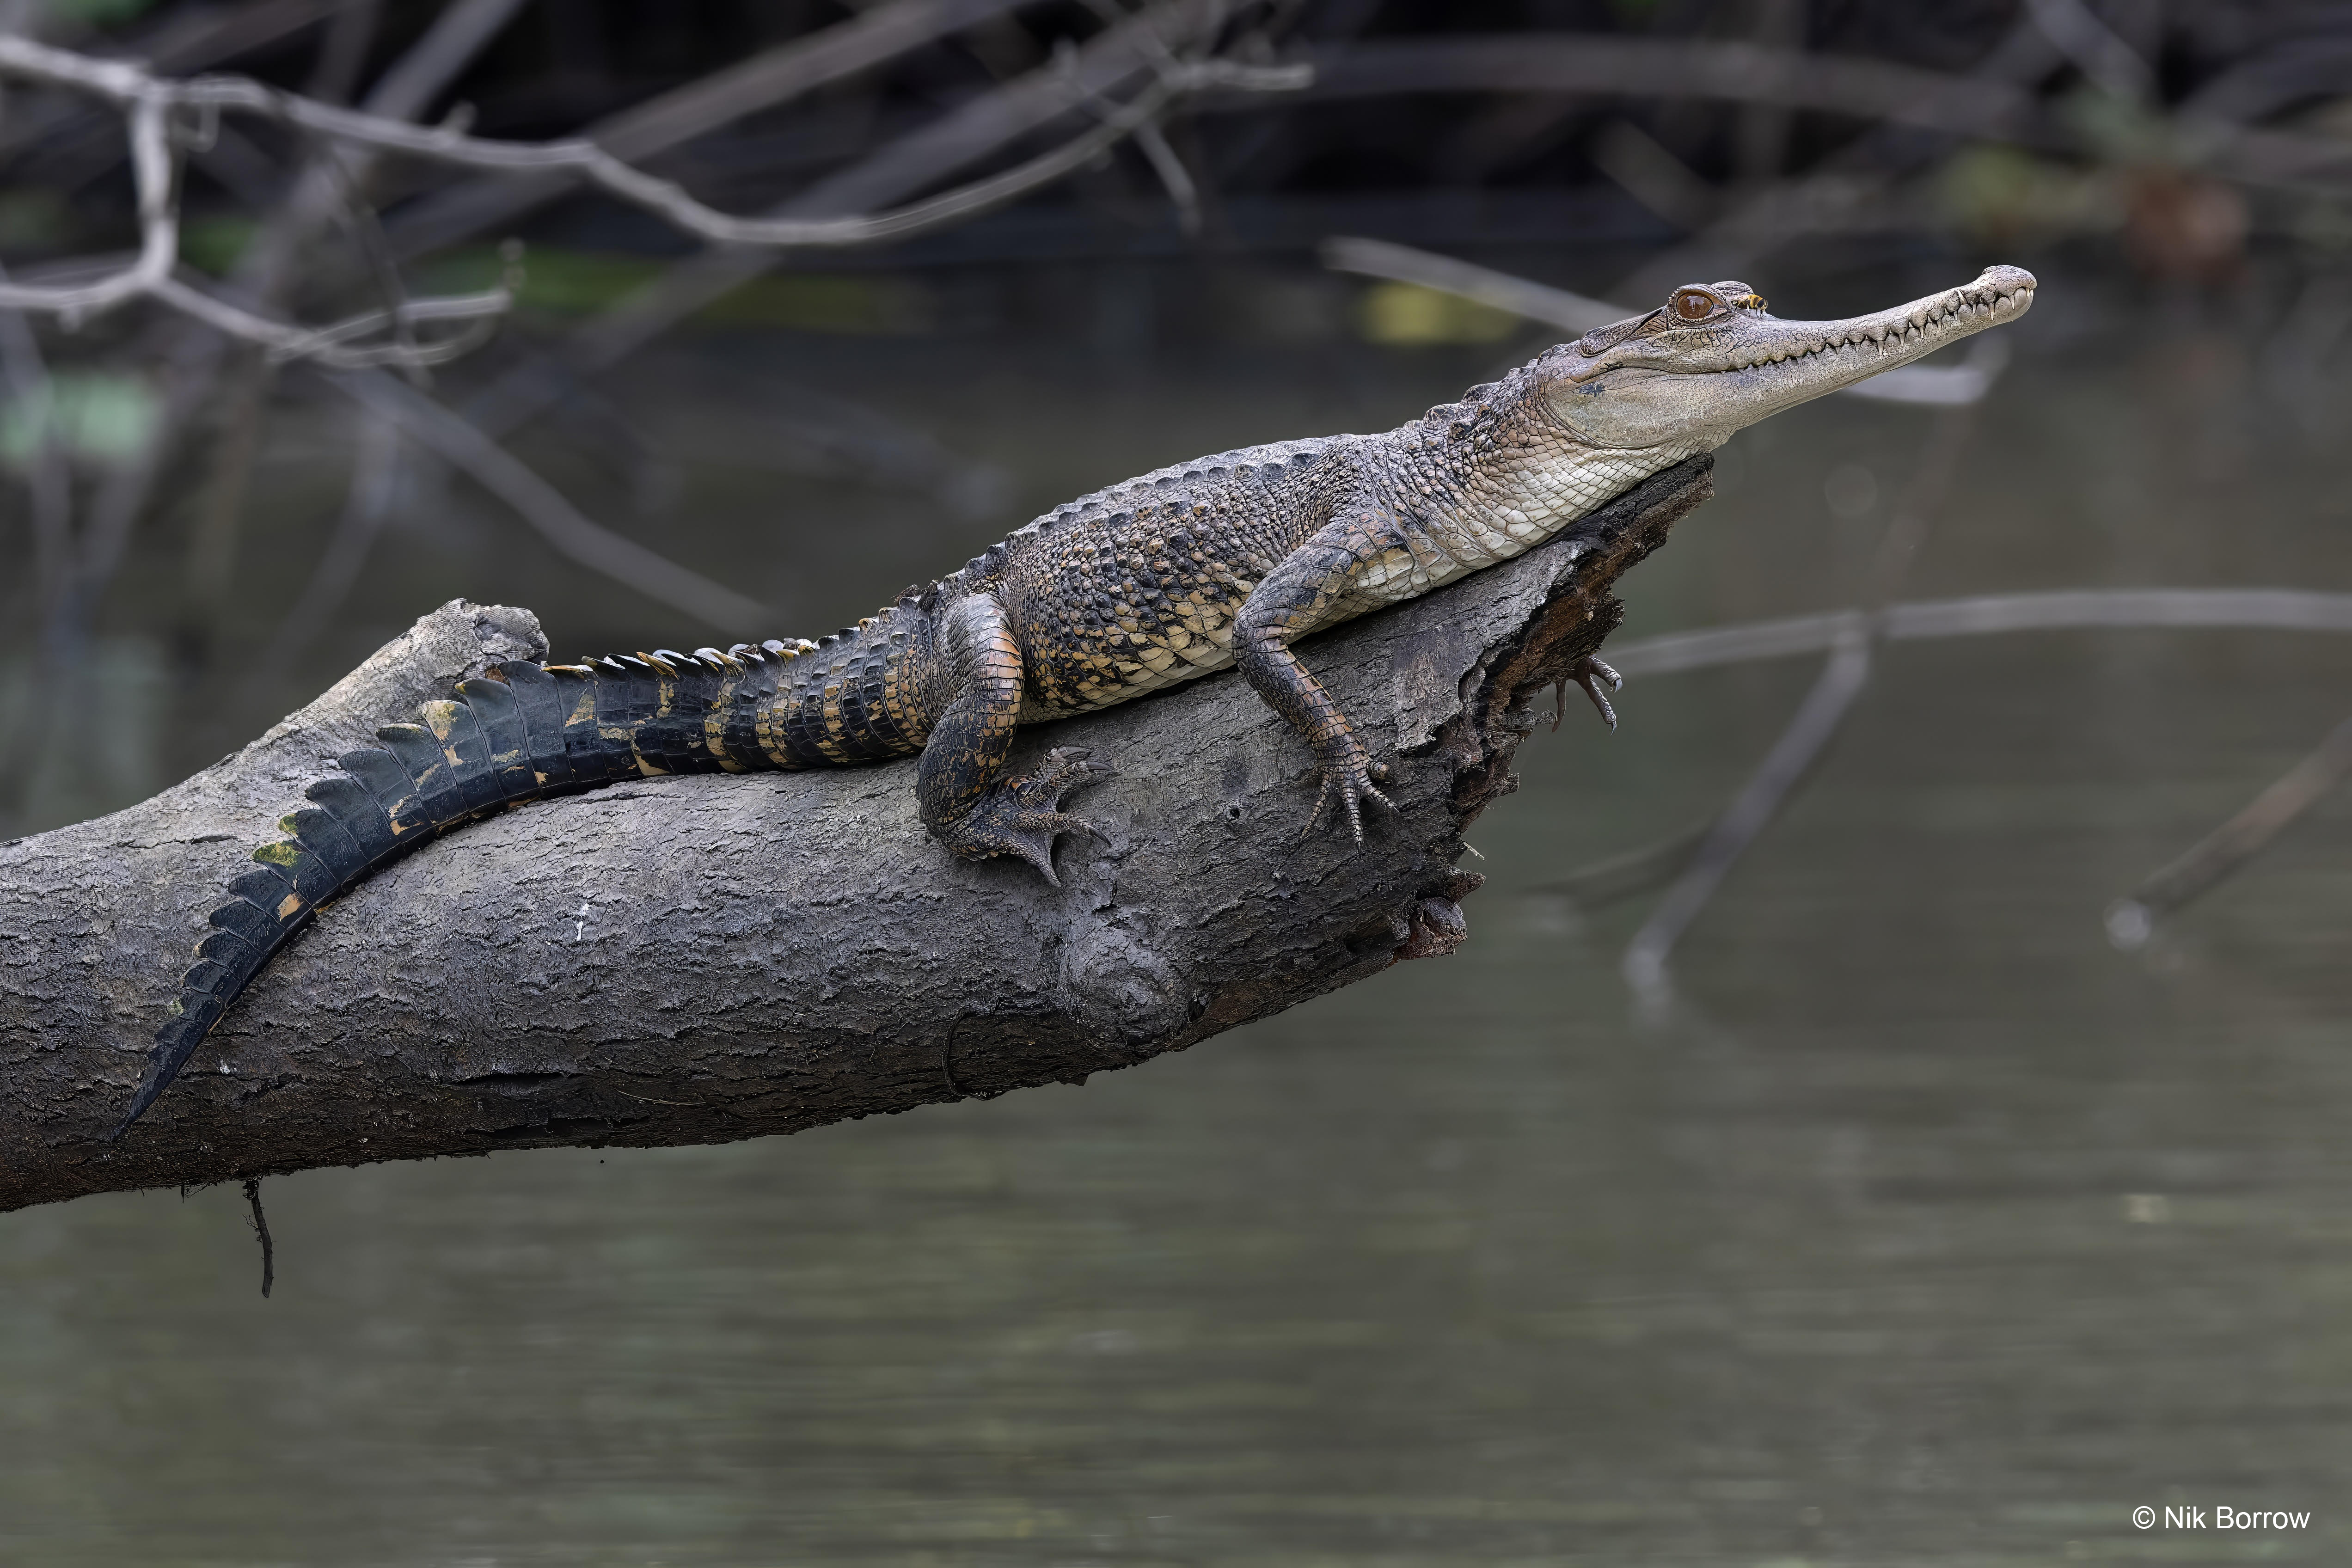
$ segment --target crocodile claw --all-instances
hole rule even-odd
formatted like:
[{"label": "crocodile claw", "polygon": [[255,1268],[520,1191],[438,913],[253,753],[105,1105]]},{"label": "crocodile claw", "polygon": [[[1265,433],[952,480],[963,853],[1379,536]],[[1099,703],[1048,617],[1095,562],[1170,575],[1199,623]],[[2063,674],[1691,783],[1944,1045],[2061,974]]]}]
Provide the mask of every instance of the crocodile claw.
[{"label": "crocodile claw", "polygon": [[1623,677],[1597,657],[1588,656],[1580,660],[1570,674],[1557,682],[1551,728],[1556,732],[1564,716],[1566,689],[1571,679],[1585,692],[1610,730],[1613,731],[1618,726],[1617,715],[1602,687],[1614,690],[1622,688]]},{"label": "crocodile claw", "polygon": [[1321,822],[1327,808],[1337,799],[1357,846],[1363,844],[1361,802],[1370,799],[1395,813],[1398,807],[1374,783],[1388,779],[1387,766],[1374,763],[1357,746],[1354,756],[1328,763],[1321,767],[1321,787],[1301,838],[1312,835]]}]

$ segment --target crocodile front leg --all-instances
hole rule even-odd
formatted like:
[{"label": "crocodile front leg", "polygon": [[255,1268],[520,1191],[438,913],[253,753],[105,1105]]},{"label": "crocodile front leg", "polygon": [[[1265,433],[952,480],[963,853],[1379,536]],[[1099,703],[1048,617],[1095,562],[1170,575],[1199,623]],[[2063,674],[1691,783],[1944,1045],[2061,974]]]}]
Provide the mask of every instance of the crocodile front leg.
[{"label": "crocodile front leg", "polygon": [[1004,610],[992,595],[977,594],[957,601],[947,609],[942,642],[954,694],[927,739],[919,765],[917,790],[921,818],[932,834],[958,856],[974,859],[1013,854],[1034,865],[1052,885],[1059,885],[1051,862],[1055,837],[1067,830],[1105,837],[1088,822],[1059,809],[1069,790],[1111,776],[1113,770],[1076,749],[1057,749],[1031,774],[1016,780],[1002,777],[1024,697],[1024,666]]},{"label": "crocodile front leg", "polygon": [[1349,508],[1307,540],[1252,590],[1236,616],[1233,646],[1235,664],[1255,689],[1310,744],[1321,776],[1321,788],[1307,824],[1309,833],[1335,803],[1359,845],[1362,842],[1361,802],[1368,799],[1396,809],[1375,784],[1387,777],[1387,768],[1374,761],[1342,711],[1290,648],[1290,642],[1320,627],[1334,600],[1347,591],[1359,569],[1406,543],[1398,525],[1374,508]]}]

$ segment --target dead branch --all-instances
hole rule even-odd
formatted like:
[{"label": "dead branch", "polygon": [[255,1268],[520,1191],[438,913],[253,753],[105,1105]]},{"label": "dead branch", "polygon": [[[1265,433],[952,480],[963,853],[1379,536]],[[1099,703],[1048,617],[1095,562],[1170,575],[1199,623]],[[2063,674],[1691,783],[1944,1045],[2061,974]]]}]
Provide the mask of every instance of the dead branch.
[{"label": "dead branch", "polygon": [[2180,909],[2223,881],[2257,856],[2287,826],[2352,776],[2352,719],[2334,728],[2315,751],[2267,787],[2236,815],[2175,859],[2152,873],[2105,911],[2105,925],[2112,943],[2122,951],[2144,947],[2153,934],[2156,920]]},{"label": "dead branch", "polygon": [[[280,122],[345,145],[490,172],[568,174],[656,214],[683,231],[724,245],[801,248],[869,246],[976,216],[1066,175],[1153,121],[1176,99],[1212,89],[1249,91],[1296,90],[1311,79],[1306,67],[1258,68],[1223,60],[1145,57],[1152,79],[1132,99],[1108,108],[1092,129],[998,174],[899,208],[839,216],[742,218],[710,209],[673,182],[646,174],[584,139],[530,143],[474,138],[454,125],[421,127],[382,114],[326,104],[236,76],[166,80],[131,62],[100,60],[19,37],[0,36],[0,75],[86,92],[121,109],[129,127],[142,240],[136,260],[86,281],[0,285],[0,308],[45,312],[72,322],[144,297],[195,317],[228,336],[257,342],[279,359],[311,358],[347,368],[396,359],[397,345],[376,345],[363,360],[345,344],[365,331],[359,319],[309,331],[247,311],[179,279],[173,134],[202,141],[220,114],[243,113]],[[412,302],[374,321],[404,326],[499,313],[510,303],[506,289]],[[1062,110],[1088,106],[1095,96],[1057,75]],[[513,0],[483,0],[485,25],[511,10]]]},{"label": "dead branch", "polygon": [[316,1166],[563,1144],[669,1145],[752,1137],[1126,1067],[1461,941],[1462,829],[1514,784],[1508,763],[1534,722],[1523,701],[1573,668],[1618,621],[1609,586],[1708,492],[1709,458],[1664,472],[1533,552],[1307,644],[1309,663],[1391,765],[1394,802],[1357,850],[1340,835],[1298,836],[1314,791],[1307,749],[1231,674],[1027,735],[1018,766],[1049,745],[1086,745],[1123,770],[1078,803],[1111,842],[1064,844],[1058,891],[1016,864],[957,862],[921,832],[908,763],[819,773],[648,779],[508,812],[421,849],[341,900],[268,968],[163,1102],[120,1144],[101,1142],[134,1082],[187,950],[226,881],[330,759],[491,659],[540,655],[545,643],[527,612],[446,605],[257,742],[137,808],[0,847],[0,918],[13,936],[0,980],[0,1209],[131,1187],[229,1181]]},{"label": "dead branch", "polygon": [[[1036,0],[888,0],[833,26],[785,43],[587,127],[581,136],[621,159],[641,163],[739,120],[776,108],[817,89],[864,73],[922,46]],[[578,186],[576,180],[561,172],[473,180],[419,200],[391,223],[395,249],[404,257],[424,254],[516,218]]]}]

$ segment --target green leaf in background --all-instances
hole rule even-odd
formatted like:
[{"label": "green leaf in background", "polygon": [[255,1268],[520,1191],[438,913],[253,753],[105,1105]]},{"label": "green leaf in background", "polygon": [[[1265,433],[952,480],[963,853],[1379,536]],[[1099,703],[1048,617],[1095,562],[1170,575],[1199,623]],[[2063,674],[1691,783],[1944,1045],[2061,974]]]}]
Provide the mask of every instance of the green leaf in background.
[{"label": "green leaf in background", "polygon": [[214,216],[184,221],[180,246],[182,260],[213,277],[225,277],[236,264],[260,226],[251,218],[231,216]]},{"label": "green leaf in background", "polygon": [[69,458],[87,463],[111,466],[129,462],[143,455],[153,437],[160,415],[156,395],[143,377],[119,373],[89,372],[57,374],[41,393],[14,397],[0,406],[0,462],[19,471],[30,467],[45,442],[54,441]]}]

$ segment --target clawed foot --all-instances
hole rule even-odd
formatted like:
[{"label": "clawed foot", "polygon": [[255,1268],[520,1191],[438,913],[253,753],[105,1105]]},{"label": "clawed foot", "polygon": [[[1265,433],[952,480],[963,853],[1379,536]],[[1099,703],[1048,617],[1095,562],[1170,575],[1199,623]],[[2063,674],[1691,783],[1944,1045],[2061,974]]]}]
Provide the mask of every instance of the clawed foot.
[{"label": "clawed foot", "polygon": [[1612,690],[1622,689],[1622,678],[1612,668],[1596,657],[1588,656],[1579,661],[1570,673],[1557,682],[1551,728],[1556,733],[1564,716],[1566,689],[1572,680],[1582,689],[1611,731],[1618,727],[1617,715],[1603,688]]},{"label": "clawed foot", "polygon": [[1388,779],[1387,766],[1374,763],[1352,733],[1342,737],[1343,744],[1330,748],[1337,754],[1320,759],[1321,787],[1301,838],[1312,834],[1322,820],[1326,810],[1337,799],[1357,846],[1362,845],[1361,801],[1370,799],[1395,813],[1397,807],[1374,784]]},{"label": "clawed foot", "polygon": [[1070,791],[1116,776],[1112,766],[1093,761],[1086,749],[1054,749],[1037,769],[1022,779],[1000,782],[967,816],[953,824],[934,827],[934,831],[957,855],[974,859],[1013,854],[1036,868],[1051,886],[1060,886],[1051,862],[1055,838],[1064,832],[1084,832],[1107,844],[1108,837],[1085,818],[1060,810],[1064,796]]}]

